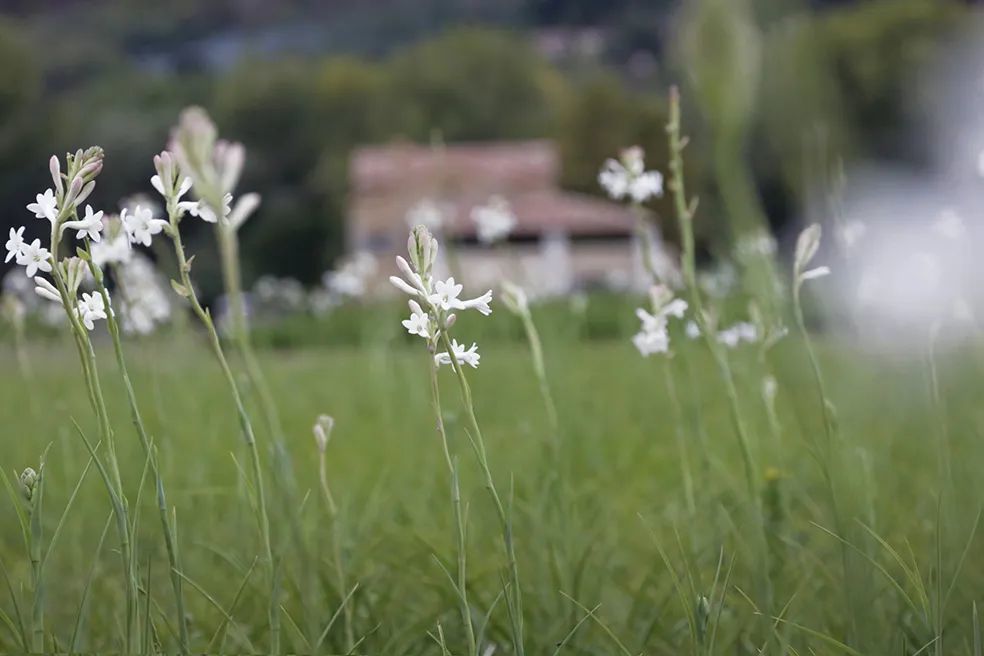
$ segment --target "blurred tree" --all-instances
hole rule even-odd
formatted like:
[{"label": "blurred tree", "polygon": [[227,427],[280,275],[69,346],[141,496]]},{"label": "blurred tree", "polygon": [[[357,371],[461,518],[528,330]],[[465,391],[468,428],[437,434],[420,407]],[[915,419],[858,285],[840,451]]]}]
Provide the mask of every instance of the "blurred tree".
[{"label": "blurred tree", "polygon": [[424,141],[436,129],[449,141],[529,137],[542,135],[550,125],[552,108],[546,101],[546,79],[556,75],[520,36],[487,30],[459,29],[413,47],[394,56],[388,65],[394,97],[401,99],[407,136]]},{"label": "blurred tree", "polygon": [[22,208],[33,200],[34,191],[48,178],[45,151],[51,125],[51,116],[48,106],[43,103],[40,68],[27,42],[14,24],[0,21],[0,93],[0,206],[3,218],[0,224],[1,234],[6,235],[8,227],[27,224],[29,233],[33,233],[42,227],[28,220],[31,216]]}]

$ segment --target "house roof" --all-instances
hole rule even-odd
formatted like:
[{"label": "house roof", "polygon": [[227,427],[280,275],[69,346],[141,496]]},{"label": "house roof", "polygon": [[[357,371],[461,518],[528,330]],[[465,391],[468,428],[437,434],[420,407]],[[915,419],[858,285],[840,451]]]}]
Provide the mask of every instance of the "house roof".
[{"label": "house roof", "polygon": [[626,206],[591,196],[564,191],[559,188],[560,159],[554,142],[541,141],[497,142],[482,144],[455,144],[436,148],[404,143],[385,146],[362,147],[353,152],[350,170],[351,189],[350,204],[351,233],[358,238],[388,230],[404,231],[406,212],[421,200],[430,199],[445,205],[447,213],[445,235],[463,238],[473,237],[476,229],[470,217],[472,208],[487,203],[491,196],[497,195],[507,199],[518,220],[513,235],[534,236],[551,232],[561,232],[576,236],[627,234],[633,229],[635,217]]}]

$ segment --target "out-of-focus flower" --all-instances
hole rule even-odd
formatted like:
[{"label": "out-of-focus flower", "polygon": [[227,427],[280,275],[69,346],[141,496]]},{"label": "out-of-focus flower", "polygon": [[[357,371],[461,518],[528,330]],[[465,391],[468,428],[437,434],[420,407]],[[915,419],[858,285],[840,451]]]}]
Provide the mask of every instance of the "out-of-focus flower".
[{"label": "out-of-focus flower", "polygon": [[803,230],[798,238],[795,250],[794,267],[795,286],[797,290],[804,281],[821,277],[831,274],[830,269],[824,265],[810,270],[806,270],[807,265],[811,262],[819,249],[822,233],[820,225],[815,223]]},{"label": "out-of-focus flower", "polygon": [[753,343],[758,341],[759,337],[759,333],[757,328],[754,324],[747,322],[739,322],[728,328],[718,332],[717,337],[719,342],[730,348],[734,348],[743,342]]},{"label": "out-of-focus flower", "polygon": [[327,272],[322,277],[324,285],[331,294],[340,297],[359,298],[365,295],[370,281],[375,274],[377,267],[376,257],[367,252],[358,252],[348,259],[344,260],[336,270]]},{"label": "out-of-focus flower", "polygon": [[471,219],[476,225],[478,240],[487,245],[503,240],[511,233],[518,221],[508,202],[500,196],[492,196],[485,205],[474,207],[471,211]]},{"label": "out-of-focus flower", "polygon": [[502,290],[499,297],[509,310],[515,314],[522,315],[528,311],[529,303],[526,292],[519,286],[505,279],[502,283]]},{"label": "out-of-focus flower", "polygon": [[744,259],[760,257],[769,257],[775,254],[777,250],[777,244],[775,239],[771,233],[767,230],[763,229],[743,235],[738,241],[735,250],[736,254],[739,259]]},{"label": "out-of-focus flower", "polygon": [[636,146],[622,151],[619,160],[613,159],[606,159],[598,176],[598,181],[612,199],[621,200],[627,196],[635,203],[643,203],[652,198],[661,196],[663,192],[663,179],[662,174],[655,170],[645,171],[644,152],[640,147]]},{"label": "out-of-focus flower", "polygon": [[90,253],[94,263],[101,268],[108,264],[119,264],[128,262],[131,258],[133,253],[126,229],[119,216],[114,215],[104,219],[103,235],[105,238],[100,242],[91,244]]},{"label": "out-of-focus flower", "polygon": [[867,225],[860,221],[849,221],[838,227],[837,234],[838,240],[845,250],[851,250],[865,235],[867,231]]},{"label": "out-of-focus flower", "polygon": [[122,222],[131,243],[138,243],[150,247],[152,240],[152,236],[160,233],[168,223],[165,219],[154,219],[151,210],[138,205],[131,214],[127,209],[123,210],[120,216]]},{"label": "out-of-focus flower", "polygon": [[322,414],[318,416],[313,428],[314,439],[319,453],[324,454],[332,433],[335,421],[331,416]]},{"label": "out-of-focus flower", "polygon": [[[480,361],[480,355],[477,350],[477,344],[473,343],[467,350],[464,345],[457,342],[457,340],[452,339],[452,349],[455,360],[460,364],[464,364],[476,369],[479,365]],[[439,365],[451,365],[451,355],[447,352],[441,352],[434,355],[435,362]]]},{"label": "out-of-focus flower", "polygon": [[653,285],[649,293],[652,312],[637,307],[636,314],[641,322],[641,330],[631,339],[642,356],[647,357],[655,353],[666,353],[669,349],[669,337],[667,326],[669,317],[682,318],[688,306],[687,302],[682,299],[674,298],[673,293],[669,288],[663,285]]},{"label": "out-of-focus flower", "polygon": [[405,218],[409,228],[418,225],[422,225],[432,232],[440,232],[444,226],[447,212],[445,207],[429,199],[423,199],[417,203],[407,211]]},{"label": "out-of-focus flower", "polygon": [[77,303],[76,311],[79,318],[85,327],[90,331],[94,329],[94,321],[107,318],[106,307],[102,295],[98,293],[82,293],[81,298]]},{"label": "out-of-focus flower", "polygon": [[699,326],[696,321],[692,320],[686,321],[685,328],[684,327],[686,337],[691,340],[699,338],[701,335],[701,331]]},{"label": "out-of-focus flower", "polygon": [[136,253],[126,262],[121,264],[116,270],[118,277],[117,283],[119,288],[118,299],[123,298],[119,304],[122,329],[128,333],[144,335],[152,332],[160,325],[168,321],[172,313],[171,296],[161,277],[150,260],[140,253]]},{"label": "out-of-focus flower", "polygon": [[964,238],[967,233],[967,229],[963,219],[959,213],[953,208],[944,208],[937,216],[932,225],[932,228],[935,233],[946,239],[955,241]]}]

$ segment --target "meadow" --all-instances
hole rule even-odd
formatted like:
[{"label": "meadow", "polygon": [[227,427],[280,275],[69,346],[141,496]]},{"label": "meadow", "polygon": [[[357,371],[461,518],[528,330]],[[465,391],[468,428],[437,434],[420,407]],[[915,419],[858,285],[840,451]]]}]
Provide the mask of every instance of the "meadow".
[{"label": "meadow", "polygon": [[[758,509],[749,502],[724,393],[700,344],[681,337],[673,359],[642,360],[626,339],[592,341],[545,333],[547,371],[560,418],[558,434],[552,436],[525,345],[508,339],[493,341],[484,349],[482,365],[470,378],[499,488],[508,490],[521,577],[528,653],[535,654],[889,653],[931,653],[945,635],[946,653],[981,653],[974,603],[984,582],[980,536],[972,536],[980,506],[981,415],[976,390],[983,364],[971,345],[939,358],[942,405],[935,403],[921,357],[883,359],[864,354],[847,337],[822,341],[821,352],[841,426],[834,474],[850,547],[845,562],[814,444],[823,424],[801,341],[788,337],[762,362],[755,347],[734,350],[732,362],[749,423],[766,530],[771,609],[762,608]],[[270,512],[281,541],[283,644],[287,653],[425,654],[457,651],[463,640],[452,581],[454,542],[445,469],[430,407],[426,354],[391,336],[368,346],[261,352],[288,439],[296,508]],[[266,599],[255,520],[244,494],[246,456],[222,378],[199,339],[165,335],[128,344],[133,380],[175,513],[190,639],[195,651],[259,653],[269,645]],[[79,488],[46,564],[46,646],[57,651],[107,652],[120,649],[124,590],[106,495],[71,419],[95,433],[69,345],[56,342],[28,349],[32,377],[4,376],[4,469],[11,494],[2,507],[4,583],[2,650],[19,651],[21,624],[29,621],[31,562],[17,527],[17,473],[46,453],[43,524],[49,539],[77,483]],[[114,371],[102,372],[137,537],[141,610],[150,647],[178,650],[173,601],[146,459],[128,424],[124,391]],[[469,592],[487,653],[511,653],[509,621],[501,601],[503,562],[494,515],[475,464],[462,456],[460,477],[467,527]],[[318,454],[310,427],[321,412],[333,414],[336,424],[327,448],[327,475],[338,511],[333,517],[318,490]],[[442,381],[451,446],[464,455],[464,420],[451,378]],[[762,396],[762,381],[768,370],[779,380],[774,423]],[[946,431],[951,471],[941,480],[939,432]],[[335,554],[341,557],[344,587],[340,586]],[[3,370],[17,370],[8,350]]]},{"label": "meadow", "polygon": [[[645,291],[536,299],[506,276],[484,294],[454,281],[440,226],[413,221],[394,276],[378,281],[407,304],[372,299],[348,263],[328,278],[351,292],[324,313],[302,313],[267,323],[249,311],[240,271],[238,231],[261,201],[255,192],[233,196],[246,158],[243,145],[223,140],[202,108],[183,111],[149,181],[164,205],[126,204],[120,215],[105,215],[86,204],[104,167],[104,151],[93,147],[48,160],[52,185],[26,207],[51,234],[44,244],[24,227],[10,228],[6,259],[17,265],[3,307],[12,327],[4,357],[2,475],[7,503],[0,505],[0,650],[26,652],[420,654],[491,656],[498,654],[984,654],[977,601],[981,588],[981,416],[976,392],[984,361],[962,285],[945,288],[930,253],[914,254],[915,270],[884,271],[882,298],[914,289],[928,320],[902,350],[888,348],[901,320],[873,324],[827,305],[822,286],[850,274],[851,243],[837,214],[829,246],[818,223],[802,229],[789,262],[763,227],[744,232],[734,248],[740,283],[725,299],[710,292],[698,267],[698,203],[685,190],[679,94],[670,91],[666,193],[674,208],[680,257],[657,251],[645,203],[664,194],[663,174],[646,168],[641,147],[604,161],[597,180],[611,198],[632,208]],[[478,241],[493,249],[518,225],[505,200],[497,199],[472,210]],[[202,301],[195,278],[200,255],[221,266],[226,307]],[[966,245],[966,226],[952,211],[923,235],[923,242]],[[213,225],[218,254],[186,251],[183,220]],[[153,245],[159,260],[152,264],[140,251]]]}]

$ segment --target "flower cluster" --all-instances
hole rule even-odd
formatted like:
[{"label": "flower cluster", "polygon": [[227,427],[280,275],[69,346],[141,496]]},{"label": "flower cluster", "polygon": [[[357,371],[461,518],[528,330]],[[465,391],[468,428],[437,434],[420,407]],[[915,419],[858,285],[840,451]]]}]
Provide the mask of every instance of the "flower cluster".
[{"label": "flower cluster", "polygon": [[500,196],[492,196],[485,205],[477,206],[471,210],[471,219],[476,224],[477,238],[484,244],[489,245],[504,239],[510,234],[517,224],[517,219],[506,199]]},{"label": "flower cluster", "polygon": [[674,298],[673,292],[667,287],[663,285],[654,285],[650,290],[651,312],[641,308],[636,308],[636,314],[641,322],[641,329],[631,340],[644,358],[656,353],[667,353],[669,349],[668,318],[673,317],[681,320],[688,307],[687,302],[682,299]]},{"label": "flower cluster", "polygon": [[430,199],[425,198],[421,200],[409,209],[405,216],[406,223],[410,229],[417,225],[423,225],[433,233],[439,233],[443,228],[446,221],[446,217],[450,214],[450,208],[444,204],[438,203]]},{"label": "flower cluster", "polygon": [[627,197],[637,204],[662,196],[663,190],[663,175],[655,170],[645,171],[644,152],[640,147],[636,146],[623,150],[618,160],[610,158],[605,161],[598,177],[598,181],[612,199],[621,200]]},{"label": "flower cluster", "polygon": [[169,321],[172,314],[172,304],[167,286],[149,258],[139,253],[136,253],[115,270],[117,284],[122,297],[120,309],[122,329],[127,333],[144,335],[152,333],[156,327]]},{"label": "flower cluster", "polygon": [[[183,110],[178,124],[172,132],[169,150],[154,158],[157,174],[152,180],[153,187],[168,201],[169,212],[180,217],[186,212],[207,222],[237,231],[259,206],[260,196],[254,193],[245,194],[234,201],[233,193],[239,181],[245,160],[245,149],[243,144],[217,139],[217,129],[205,111],[197,106]],[[184,201],[180,199],[191,189],[199,201]],[[184,174],[178,176],[178,165]]]},{"label": "flower cluster", "polygon": [[480,357],[475,342],[468,348],[452,339],[450,351],[437,352],[438,344],[456,320],[455,311],[474,309],[487,317],[491,312],[492,291],[488,290],[484,295],[465,301],[460,298],[463,288],[453,277],[443,280],[434,280],[432,274],[438,251],[438,242],[424,226],[420,225],[412,229],[408,242],[409,261],[397,255],[396,262],[402,276],[390,276],[390,282],[411,297],[408,302],[411,312],[410,318],[401,322],[409,334],[419,336],[426,340],[438,365],[450,365],[453,358],[459,365],[466,364],[474,368],[479,365]]},{"label": "flower cluster", "polygon": [[[109,310],[101,293],[84,293],[78,298],[79,290],[89,274],[88,265],[81,257],[59,258],[59,247],[66,231],[74,231],[76,240],[81,240],[86,247],[101,242],[104,225],[103,212],[83,204],[95,187],[95,179],[103,168],[103,152],[101,148],[93,147],[67,154],[65,173],[58,157],[52,156],[48,163],[53,186],[36,195],[35,202],[28,204],[27,209],[37,218],[46,220],[50,227],[50,241],[45,247],[39,237],[28,243],[24,237],[25,227],[11,228],[7,240],[5,262],[12,260],[23,267],[28,278],[33,278],[36,293],[43,298],[60,304],[88,330],[93,330],[97,320],[106,319]],[[84,258],[90,258],[88,248],[78,250]],[[51,280],[40,274],[50,274]]]}]

